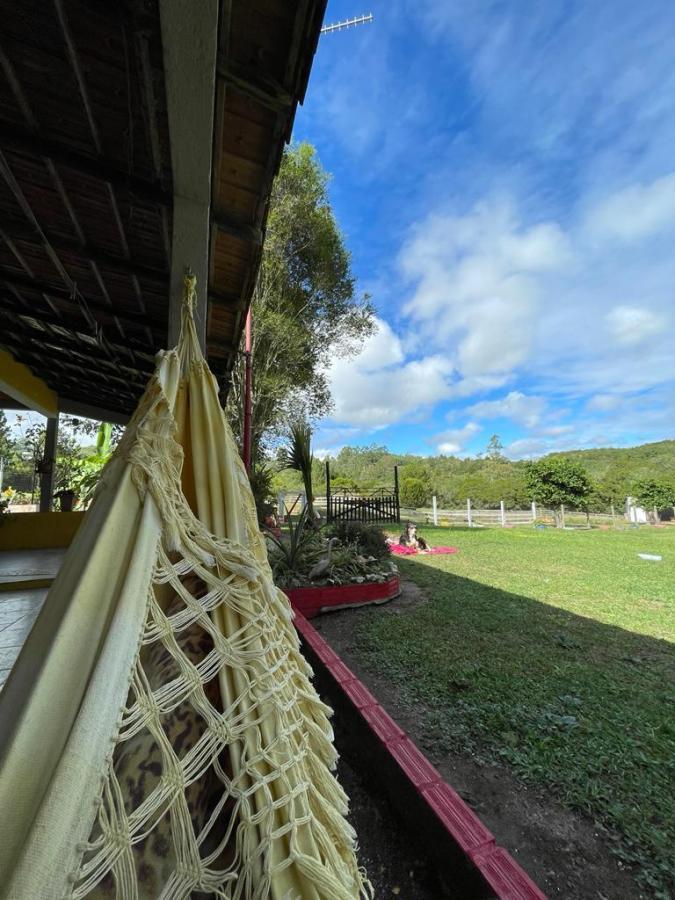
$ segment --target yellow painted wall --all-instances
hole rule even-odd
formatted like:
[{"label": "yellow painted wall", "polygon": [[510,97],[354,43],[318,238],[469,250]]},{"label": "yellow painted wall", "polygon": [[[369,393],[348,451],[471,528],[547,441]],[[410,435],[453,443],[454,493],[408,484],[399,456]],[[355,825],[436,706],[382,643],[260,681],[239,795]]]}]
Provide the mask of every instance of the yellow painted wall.
[{"label": "yellow painted wall", "polygon": [[28,367],[14,359],[6,350],[0,350],[0,389],[19,402],[47,417],[56,417],[58,410],[58,402],[56,394],[48,386],[45,382],[35,376]]},{"label": "yellow painted wall", "polygon": [[6,517],[0,527],[0,550],[38,549],[64,547],[69,546],[85,514],[84,512],[48,512],[44,513],[15,513]]}]

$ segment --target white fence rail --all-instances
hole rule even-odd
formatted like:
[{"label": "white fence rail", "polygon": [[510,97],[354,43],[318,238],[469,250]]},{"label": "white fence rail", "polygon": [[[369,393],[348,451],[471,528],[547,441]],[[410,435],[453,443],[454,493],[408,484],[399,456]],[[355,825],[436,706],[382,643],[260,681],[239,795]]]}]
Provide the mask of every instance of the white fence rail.
[{"label": "white fence rail", "polygon": [[411,508],[401,507],[401,521],[408,519],[424,524],[443,526],[487,527],[508,527],[538,523],[554,525],[558,521],[567,526],[608,525],[624,520],[624,516],[611,513],[593,513],[587,514],[582,511],[565,509],[558,510],[556,514],[552,509],[542,508],[533,503],[529,509],[506,509],[504,501],[500,501],[500,508],[482,509],[474,507],[471,501],[467,500],[465,508],[442,509],[434,502],[430,508]]},{"label": "white fence rail", "polygon": [[[556,511],[538,506],[534,503],[527,509],[506,509],[505,502],[501,501],[499,508],[485,509],[476,508],[468,498],[464,507],[448,509],[439,508],[437,498],[433,497],[431,507],[415,508],[400,506],[401,523],[410,520],[420,524],[446,526],[485,527],[508,527],[538,523],[550,525],[560,523],[566,527],[603,526],[624,524],[629,520],[623,509],[615,510],[605,513],[591,513],[563,508]],[[305,506],[305,495],[301,492],[280,492],[278,499],[278,515],[281,520],[288,515],[297,516]],[[325,522],[327,505],[325,496],[315,496],[314,506]]]}]

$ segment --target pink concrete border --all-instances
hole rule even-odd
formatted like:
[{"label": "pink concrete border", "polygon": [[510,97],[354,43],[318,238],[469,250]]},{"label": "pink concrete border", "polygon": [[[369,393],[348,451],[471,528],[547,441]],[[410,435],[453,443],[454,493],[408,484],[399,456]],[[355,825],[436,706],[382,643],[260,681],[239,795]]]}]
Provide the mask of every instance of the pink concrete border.
[{"label": "pink concrete border", "polygon": [[458,847],[478,872],[485,883],[499,900],[547,900],[543,893],[505,849],[498,846],[495,838],[478,817],[447,783],[429,761],[313,627],[302,613],[296,609],[295,625],[303,641],[356,713],[360,716],[372,736],[388,756],[407,783],[422,802],[425,818],[431,817],[454,846]]}]

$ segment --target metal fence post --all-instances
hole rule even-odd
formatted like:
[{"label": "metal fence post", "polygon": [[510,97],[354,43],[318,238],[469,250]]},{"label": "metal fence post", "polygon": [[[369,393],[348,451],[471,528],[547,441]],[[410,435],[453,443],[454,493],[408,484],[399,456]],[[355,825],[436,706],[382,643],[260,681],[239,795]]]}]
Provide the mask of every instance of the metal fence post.
[{"label": "metal fence post", "polygon": [[434,526],[438,526],[437,502],[436,495],[432,495],[432,510],[433,522]]},{"label": "metal fence post", "polygon": [[472,527],[472,516],[471,501],[468,497],[467,500],[467,517],[468,527]]},{"label": "metal fence post", "polygon": [[502,527],[506,527],[505,503],[502,499],[500,502],[501,524]]}]

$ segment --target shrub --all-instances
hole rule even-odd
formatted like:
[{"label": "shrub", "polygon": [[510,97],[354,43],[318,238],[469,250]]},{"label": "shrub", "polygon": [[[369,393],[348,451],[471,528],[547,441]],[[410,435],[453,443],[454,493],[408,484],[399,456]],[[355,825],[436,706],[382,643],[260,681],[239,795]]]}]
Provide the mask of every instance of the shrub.
[{"label": "shrub", "polygon": [[331,534],[338,538],[343,545],[356,545],[364,556],[372,556],[378,559],[385,559],[389,554],[389,548],[384,532],[379,527],[358,522],[351,522],[347,521],[334,524],[328,529]]}]

